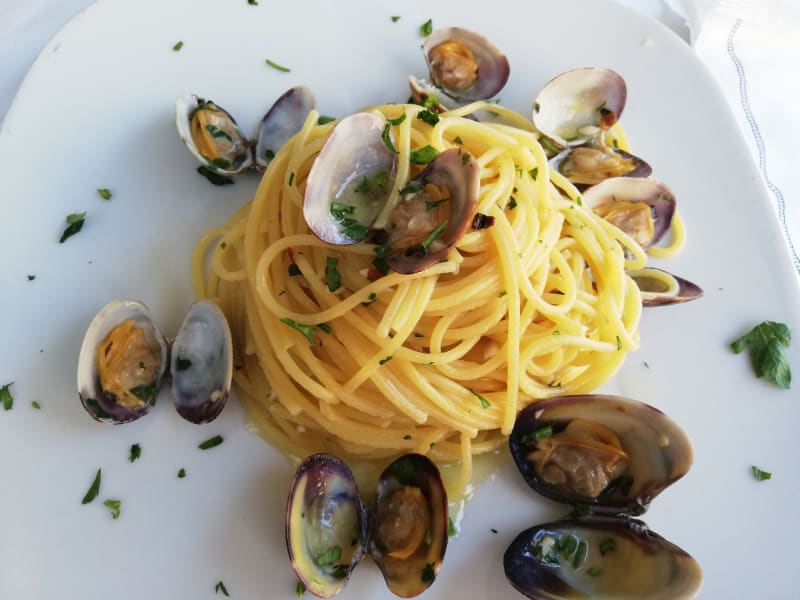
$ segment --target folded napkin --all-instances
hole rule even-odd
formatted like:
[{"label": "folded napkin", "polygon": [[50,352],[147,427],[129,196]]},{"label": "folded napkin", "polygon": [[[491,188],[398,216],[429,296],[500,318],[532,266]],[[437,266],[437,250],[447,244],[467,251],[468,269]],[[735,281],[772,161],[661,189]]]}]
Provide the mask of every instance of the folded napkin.
[{"label": "folded napkin", "polygon": [[797,170],[800,165],[800,111],[796,100],[800,97],[800,4],[795,0],[689,0],[686,6],[692,43],[700,57],[714,74],[733,110],[772,197],[794,267],[800,278],[800,178]]}]

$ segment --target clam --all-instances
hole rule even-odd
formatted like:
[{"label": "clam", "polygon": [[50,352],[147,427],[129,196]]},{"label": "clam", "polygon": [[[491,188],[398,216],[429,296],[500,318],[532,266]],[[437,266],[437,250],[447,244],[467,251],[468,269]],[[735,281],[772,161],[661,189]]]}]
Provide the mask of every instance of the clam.
[{"label": "clam", "polygon": [[209,301],[198,301],[190,307],[170,350],[168,342],[155,323],[149,310],[142,302],[129,300],[114,300],[99,311],[87,329],[80,350],[77,374],[79,396],[84,407],[91,416],[102,423],[123,424],[146,415],[155,404],[164,376],[171,372],[173,399],[180,415],[197,424],[213,420],[224,407],[230,391],[232,375],[232,340],[227,321],[219,308]]},{"label": "clam", "polygon": [[590,142],[584,145],[567,148],[552,159],[551,164],[563,175],[573,183],[581,188],[594,185],[613,177],[636,177],[643,178],[649,176],[652,172],[650,165],[640,158],[620,149],[610,148],[599,142]]},{"label": "clam", "polygon": [[457,105],[490,98],[499,92],[508,80],[510,70],[507,58],[495,45],[482,35],[463,28],[452,27],[434,30],[423,43],[422,50],[428,67],[431,84],[411,76],[410,84],[415,101],[420,97],[435,95],[442,106],[450,108]]},{"label": "clam", "polygon": [[93,418],[101,422],[117,424],[127,423],[147,414],[155,404],[162,379],[167,370],[169,352],[167,343],[154,321],[148,308],[140,301],[118,300],[108,304],[94,317],[85,334],[80,352],[77,374],[79,396],[84,407]]},{"label": "clam", "polygon": [[402,456],[389,465],[379,477],[374,504],[367,515],[352,473],[344,462],[330,454],[316,454],[307,458],[298,469],[290,490],[286,515],[286,543],[291,563],[298,577],[312,594],[321,597],[332,597],[344,588],[353,569],[367,549],[378,565],[390,590],[399,597],[413,597],[421,593],[433,583],[446,551],[448,518],[446,493],[436,466],[423,455],[411,454]]},{"label": "clam", "polygon": [[176,99],[176,125],[182,141],[199,162],[209,170],[220,175],[234,175],[247,169],[253,164],[249,140],[243,133],[230,113],[212,101],[193,94],[183,94]]},{"label": "clam", "polygon": [[226,404],[230,392],[233,369],[232,340],[227,320],[219,307],[211,301],[201,299],[190,306],[171,346],[171,370],[172,378],[171,391],[176,409],[180,415],[191,422],[199,424],[209,422],[217,417]]},{"label": "clam", "polygon": [[309,592],[319,597],[332,597],[344,588],[354,567],[363,556],[367,527],[366,513],[357,489],[354,477],[348,466],[338,458],[327,454],[316,454],[307,458],[298,469],[288,498],[285,529],[287,550],[294,570]]},{"label": "clam", "polygon": [[471,225],[477,205],[480,181],[478,164],[471,154],[459,147],[449,149],[439,154],[415,177],[403,188],[408,192],[400,195],[399,200],[392,208],[384,228],[388,234],[388,263],[396,271],[402,273],[418,272],[441,260]]},{"label": "clam", "polygon": [[696,561],[683,550],[647,528],[645,524],[637,520],[599,517],[590,519],[569,519],[535,526],[520,533],[510,545],[504,555],[504,570],[511,584],[527,597],[542,600],[595,598],[600,599],[675,600],[695,597],[702,582],[702,573]]},{"label": "clam", "polygon": [[598,136],[617,122],[625,106],[627,95],[627,89],[624,79],[612,69],[594,67],[570,70],[554,78],[545,85],[534,100],[532,119],[537,130],[561,146],[580,145]]},{"label": "clam", "polygon": [[298,86],[290,89],[280,96],[261,120],[256,136],[254,146],[254,159],[257,167],[263,169],[267,167],[272,158],[278,151],[290,138],[301,130],[309,113],[317,107],[314,95],[310,88],[303,86]]},{"label": "clam", "polygon": [[639,287],[643,306],[650,307],[681,303],[697,299],[703,295],[703,290],[697,285],[687,280],[660,269],[649,267],[640,269],[630,270],[626,272]]},{"label": "clam", "polygon": [[643,248],[647,248],[658,243],[670,228],[675,209],[675,197],[668,186],[652,179],[636,177],[613,177],[584,190],[582,194],[582,203],[600,216],[616,226],[630,236]]},{"label": "clam", "polygon": [[692,448],[686,433],[662,412],[648,405],[615,395],[562,396],[533,404],[519,413],[508,442],[515,463],[526,482],[541,495],[574,506],[574,517],[532,527],[519,534],[504,555],[504,571],[513,587],[533,599],[622,598],[693,598],[702,583],[702,571],[694,559],[681,549],[649,530],[645,524],[631,517],[641,515],[658,494],[688,472],[692,462]]},{"label": "clam", "polygon": [[388,148],[383,138],[384,134],[391,140],[388,122],[382,117],[373,113],[357,113],[343,119],[336,125],[314,162],[307,178],[303,204],[303,212],[306,222],[313,233],[322,240],[332,244],[343,245],[356,243],[364,239],[375,219],[384,206],[394,183],[396,167],[396,154]]},{"label": "clam", "polygon": [[405,598],[417,596],[432,584],[444,558],[448,537],[448,512],[447,497],[438,469],[427,457],[417,454],[408,454],[397,459],[380,475],[372,516],[369,549],[371,555],[380,568],[388,587],[395,595]]},{"label": "clam", "polygon": [[189,150],[205,168],[216,174],[226,176],[238,174],[252,168],[263,170],[284,143],[301,129],[309,112],[316,107],[314,94],[308,87],[299,86],[286,90],[270,108],[262,119],[252,141],[245,136],[230,113],[214,102],[190,93],[179,96],[176,101],[176,124],[180,137]]}]

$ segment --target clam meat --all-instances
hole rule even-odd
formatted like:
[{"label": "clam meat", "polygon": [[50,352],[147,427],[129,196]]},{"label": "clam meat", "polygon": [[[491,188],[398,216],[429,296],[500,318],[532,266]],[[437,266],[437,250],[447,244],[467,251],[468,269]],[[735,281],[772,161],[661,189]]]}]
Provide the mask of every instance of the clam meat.
[{"label": "clam meat", "polygon": [[625,151],[614,148],[610,148],[599,142],[591,142],[581,146],[569,147],[551,160],[551,164],[563,175],[577,186],[584,188],[613,177],[648,177],[652,172],[652,168],[643,160]]}]

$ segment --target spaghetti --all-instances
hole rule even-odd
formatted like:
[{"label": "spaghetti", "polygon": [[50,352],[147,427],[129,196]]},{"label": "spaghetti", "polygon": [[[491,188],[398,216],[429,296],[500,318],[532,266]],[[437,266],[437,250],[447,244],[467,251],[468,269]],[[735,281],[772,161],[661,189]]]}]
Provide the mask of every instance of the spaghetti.
[{"label": "spaghetti", "polygon": [[[335,247],[312,236],[303,218],[303,193],[308,172],[335,123],[320,125],[313,110],[302,129],[272,160],[252,201],[235,214],[224,227],[211,230],[198,243],[193,260],[193,281],[198,296],[216,299],[229,319],[234,337],[237,367],[234,378],[242,402],[256,426],[285,451],[300,458],[318,450],[364,459],[382,459],[408,452],[420,452],[439,462],[461,461],[461,487],[469,481],[473,455],[494,450],[504,443],[518,411],[539,398],[593,391],[616,371],[629,351],[637,348],[641,305],[639,289],[624,271],[645,266],[646,254],[631,238],[581,205],[579,192],[566,178],[548,168],[547,158],[529,121],[505,107],[480,102],[442,114],[434,126],[418,118],[419,105],[385,105],[369,109],[389,119],[408,116],[392,129],[398,152],[394,195],[420,168],[408,162],[410,151],[430,145],[440,151],[459,145],[475,157],[481,170],[478,212],[493,219],[492,227],[468,231],[449,252],[447,259],[421,272],[369,277],[376,246],[365,242]],[[500,116],[499,123],[477,122],[463,117],[481,109]],[[342,284],[332,292],[326,284],[326,270],[333,264]],[[610,134],[622,148],[628,143],[617,128]]]}]

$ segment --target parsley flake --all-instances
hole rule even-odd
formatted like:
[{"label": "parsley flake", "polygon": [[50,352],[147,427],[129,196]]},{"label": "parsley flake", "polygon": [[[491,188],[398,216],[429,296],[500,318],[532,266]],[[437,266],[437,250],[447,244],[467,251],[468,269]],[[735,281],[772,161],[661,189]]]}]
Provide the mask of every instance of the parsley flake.
[{"label": "parsley flake", "polygon": [[177,477],[181,479],[186,477],[186,472],[185,468],[180,468],[177,474]]},{"label": "parsley flake", "polygon": [[322,115],[318,117],[317,125],[324,125],[331,122],[335,121],[337,119],[334,117]]},{"label": "parsley flake", "polygon": [[176,362],[176,371],[182,371],[186,370],[191,367],[192,363],[191,360],[179,357],[177,357]]},{"label": "parsley flake", "polygon": [[763,470],[756,466],[752,466],[752,472],[754,476],[757,481],[763,481],[771,479],[772,473]]},{"label": "parsley flake", "polygon": [[27,279],[28,281],[32,281],[35,280],[36,276],[34,275],[27,275]]},{"label": "parsley flake", "polygon": [[134,461],[138,460],[141,456],[141,448],[140,444],[136,443],[131,446],[129,456],[129,462],[133,463]]},{"label": "parsley flake", "polygon": [[0,401],[2,401],[2,404],[5,411],[8,411],[12,409],[14,400],[12,395],[10,391],[10,386],[13,385],[13,381],[3,386],[0,390]]},{"label": "parsley flake", "polygon": [[66,218],[67,227],[62,234],[58,243],[62,243],[72,236],[80,232],[84,224],[86,212],[76,213],[69,214]]},{"label": "parsley flake", "polygon": [[33,408],[37,410],[41,410],[41,405],[35,400],[31,402],[32,409]]},{"label": "parsley flake", "polygon": [[432,564],[428,563],[423,567],[421,574],[421,582],[431,584],[435,580],[436,574]]},{"label": "parsley flake", "polygon": [[305,584],[301,581],[297,581],[297,583],[295,589],[295,594],[297,597],[301,597],[305,594],[306,590],[306,588]]},{"label": "parsley flake", "polygon": [[204,166],[198,166],[196,171],[214,185],[219,186],[233,184],[234,182],[232,178],[224,175],[221,175]]},{"label": "parsley flake", "polygon": [[433,27],[431,18],[424,23],[420,26],[419,30],[422,37],[427,37],[432,33]]},{"label": "parsley flake", "polygon": [[485,397],[471,389],[469,391],[480,400],[481,405],[483,409],[488,409],[491,405]]},{"label": "parsley flake", "polygon": [[325,267],[326,283],[327,287],[330,292],[335,292],[341,285],[341,278],[338,269],[338,259],[331,257],[326,257],[326,269]]},{"label": "parsley flake", "polygon": [[106,188],[98,188],[97,192],[100,197],[105,200],[110,200],[112,196],[112,193]]},{"label": "parsley flake", "polygon": [[82,500],[82,504],[86,504],[90,503],[98,496],[101,482],[101,470],[102,469],[98,468],[94,479],[90,487],[86,493]]},{"label": "parsley flake", "polygon": [[281,322],[290,326],[298,331],[304,335],[311,345],[315,345],[316,342],[314,336],[316,332],[316,328],[315,327],[298,323],[292,319],[288,318],[282,318]]},{"label": "parsley flake", "polygon": [[342,555],[342,551],[341,547],[337,546],[331,546],[326,550],[318,557],[316,561],[319,566],[332,566],[336,562],[340,560]]},{"label": "parsley flake", "polygon": [[455,537],[457,534],[457,529],[451,517],[448,517],[448,537],[451,538]]},{"label": "parsley flake", "polygon": [[[223,582],[219,581],[215,586],[215,594],[219,594],[221,592],[224,596],[229,597],[229,594]],[[254,0],[248,0],[249,3],[252,4],[254,3]]]},{"label": "parsley flake", "polygon": [[182,41],[178,41],[172,48],[173,52],[177,52],[181,50],[184,44],[184,42]]},{"label": "parsley flake", "polygon": [[411,163],[425,165],[429,164],[439,153],[437,149],[429,145],[427,145],[420,149],[411,150],[409,154],[409,160]]},{"label": "parsley flake", "polygon": [[391,125],[387,122],[383,129],[381,137],[384,143],[388,149],[394,153],[398,153],[398,152],[391,139],[390,135]]},{"label": "parsley flake", "polygon": [[203,442],[198,445],[198,449],[205,450],[218,446],[222,444],[224,440],[221,435],[217,435]]},{"label": "parsley flake", "polygon": [[390,17],[392,22],[396,22],[400,20],[401,16],[392,16]]},{"label": "parsley flake", "polygon": [[731,349],[738,354],[748,348],[749,350],[751,363],[757,377],[762,377],[776,384],[783,389],[789,389],[791,381],[791,375],[789,363],[784,354],[782,347],[789,347],[791,339],[791,333],[787,324],[768,321],[764,321],[746,334],[740,337],[730,344]]},{"label": "parsley flake", "polygon": [[108,499],[103,502],[103,505],[110,509],[111,509],[111,515],[114,520],[118,519],[120,515],[121,509],[121,501],[117,499]]},{"label": "parsley flake", "polygon": [[430,245],[444,232],[448,224],[448,221],[445,221],[435,228],[431,233],[421,244],[423,249],[427,250]]},{"label": "parsley flake", "polygon": [[266,59],[265,62],[267,65],[279,71],[284,72],[289,72],[292,70],[291,69],[274,62],[270,59]]}]

